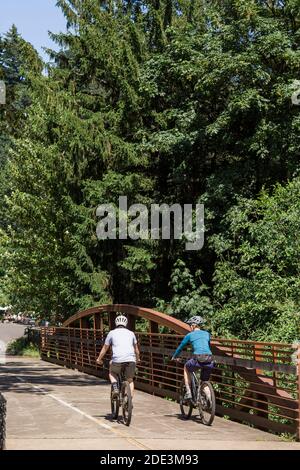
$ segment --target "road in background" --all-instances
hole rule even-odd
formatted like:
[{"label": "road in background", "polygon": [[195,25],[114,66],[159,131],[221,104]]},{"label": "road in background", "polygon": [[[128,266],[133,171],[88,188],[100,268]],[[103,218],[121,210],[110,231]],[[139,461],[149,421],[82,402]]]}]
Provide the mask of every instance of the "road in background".
[{"label": "road in background", "polygon": [[6,345],[10,342],[23,336],[26,328],[26,326],[20,324],[10,323],[0,323],[0,341],[4,342]]}]

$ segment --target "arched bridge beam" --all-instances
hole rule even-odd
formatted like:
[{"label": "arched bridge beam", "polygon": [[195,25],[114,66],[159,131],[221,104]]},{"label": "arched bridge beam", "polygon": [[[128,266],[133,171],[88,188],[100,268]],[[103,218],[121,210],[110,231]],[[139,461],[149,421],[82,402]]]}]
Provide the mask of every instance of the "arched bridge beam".
[{"label": "arched bridge beam", "polygon": [[65,327],[69,327],[73,326],[75,322],[97,315],[100,315],[104,313],[108,313],[113,314],[117,312],[136,317],[144,318],[150,322],[150,324],[157,324],[168,328],[178,334],[185,334],[189,331],[189,327],[184,322],[158,311],[152,309],[136,306],[124,304],[115,304],[111,305],[107,304],[94,307],[88,309],[77,313],[65,321],[63,325]]}]

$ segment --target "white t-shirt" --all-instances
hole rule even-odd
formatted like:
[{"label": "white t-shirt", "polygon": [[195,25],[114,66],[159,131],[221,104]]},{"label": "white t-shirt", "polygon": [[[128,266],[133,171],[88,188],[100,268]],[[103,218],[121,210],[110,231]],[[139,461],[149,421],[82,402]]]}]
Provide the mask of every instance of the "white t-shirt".
[{"label": "white t-shirt", "polygon": [[137,343],[137,340],[133,332],[125,328],[121,327],[114,330],[110,331],[105,340],[105,345],[112,346],[112,350],[113,354],[112,357],[112,361],[116,363],[129,362],[136,362],[136,357],[134,347]]}]

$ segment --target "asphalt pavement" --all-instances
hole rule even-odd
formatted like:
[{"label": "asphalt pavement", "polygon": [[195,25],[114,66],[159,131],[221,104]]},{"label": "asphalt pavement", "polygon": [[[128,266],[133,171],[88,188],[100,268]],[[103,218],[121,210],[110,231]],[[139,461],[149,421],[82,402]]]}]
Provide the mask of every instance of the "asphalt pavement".
[{"label": "asphalt pavement", "polygon": [[121,418],[118,422],[111,419],[110,404],[110,385],[104,380],[36,359],[15,357],[7,357],[6,365],[0,366],[0,388],[7,400],[7,449],[56,450],[117,450],[213,450],[222,449],[241,450],[245,449],[260,450],[300,450],[300,443],[284,442],[277,436],[237,423],[222,418],[216,417],[212,426],[208,427],[201,424],[196,415],[189,421],[183,420],[177,403],[139,391],[135,392],[132,424],[129,428],[124,425]]}]

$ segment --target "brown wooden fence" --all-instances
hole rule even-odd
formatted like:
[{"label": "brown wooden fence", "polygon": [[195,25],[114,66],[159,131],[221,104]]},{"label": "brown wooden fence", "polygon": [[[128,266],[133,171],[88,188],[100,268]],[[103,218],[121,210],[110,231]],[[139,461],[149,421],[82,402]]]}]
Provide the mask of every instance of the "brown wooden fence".
[{"label": "brown wooden fence", "polygon": [[[300,347],[279,343],[268,343],[221,339],[212,340],[213,353],[216,363],[212,378],[217,399],[217,413],[221,416],[226,416],[233,420],[252,425],[258,428],[279,433],[295,434],[300,441]],[[107,377],[109,356],[106,361],[104,368],[97,365],[96,361],[109,327],[94,319],[94,323],[85,328],[79,328],[70,326],[46,328],[41,328],[41,349],[42,359],[101,377]],[[179,334],[152,332],[159,329],[153,323],[153,317],[149,316],[148,320],[152,326],[150,333],[136,332],[141,352],[141,362],[138,366],[136,385],[140,390],[177,400],[179,388],[182,378],[182,365],[169,361],[183,336]],[[73,321],[83,320],[84,315],[78,315]],[[160,317],[164,323],[168,321],[164,317]],[[89,314],[95,314],[94,310],[89,310]],[[183,328],[181,322],[177,329]],[[182,356],[189,356],[186,351]],[[99,324],[101,328],[94,328]]]}]

